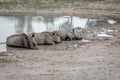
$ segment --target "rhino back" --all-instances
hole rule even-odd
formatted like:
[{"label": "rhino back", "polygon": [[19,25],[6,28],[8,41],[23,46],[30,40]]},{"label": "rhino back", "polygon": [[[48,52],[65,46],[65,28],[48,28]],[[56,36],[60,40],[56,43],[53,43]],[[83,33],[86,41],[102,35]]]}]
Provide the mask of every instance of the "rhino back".
[{"label": "rhino back", "polygon": [[10,46],[18,46],[22,47],[23,45],[22,41],[22,37],[15,35],[17,36],[9,36],[7,39],[7,45]]},{"label": "rhino back", "polygon": [[37,43],[38,45],[43,44],[44,44],[45,35],[44,37],[44,35],[39,33],[35,33],[34,39]]},{"label": "rhino back", "polygon": [[41,33],[41,34],[53,36],[53,32],[44,31],[44,32]]},{"label": "rhino back", "polygon": [[54,31],[54,33],[57,33],[55,34],[61,37],[61,40],[65,40],[66,36],[66,32],[64,31]]}]

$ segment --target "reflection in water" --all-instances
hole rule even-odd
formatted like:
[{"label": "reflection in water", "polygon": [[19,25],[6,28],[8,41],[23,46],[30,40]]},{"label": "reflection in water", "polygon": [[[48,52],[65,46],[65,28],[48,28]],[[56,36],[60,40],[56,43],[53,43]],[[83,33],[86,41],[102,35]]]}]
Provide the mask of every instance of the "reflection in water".
[{"label": "reflection in water", "polygon": [[17,22],[14,27],[15,27],[15,33],[23,33],[24,32],[25,22],[25,16],[17,16]]},{"label": "reflection in water", "polygon": [[6,44],[0,44],[0,53],[2,51],[6,51]]},{"label": "reflection in water", "polygon": [[28,16],[27,19],[27,31],[26,29],[27,33],[32,32],[33,32],[32,27],[32,16]]},{"label": "reflection in water", "polygon": [[105,20],[98,20],[94,19],[92,20],[88,19],[87,21],[86,28],[91,31],[96,32],[101,32],[102,28],[102,26],[107,24],[109,23]]},{"label": "reflection in water", "polygon": [[16,18],[16,22],[14,28],[15,26],[15,33],[28,33],[33,32],[32,27],[32,16],[17,16]]},{"label": "reflection in water", "polygon": [[[22,15],[18,16],[0,16],[0,23],[1,27],[0,32],[1,40],[0,38],[0,43],[2,42],[6,42],[6,38],[10,35],[17,33],[28,33],[26,34],[33,32],[41,32],[46,31],[63,30],[67,30],[73,28],[79,27],[86,30],[93,32],[96,34],[97,33],[105,32],[105,30],[102,26],[107,24],[111,24],[115,23],[115,21],[109,20],[108,21],[104,20],[90,19],[86,18],[82,18],[75,16],[66,16],[50,17],[39,16],[25,15]],[[0,51],[5,51],[4,48],[5,50],[5,45],[0,45]],[[86,38],[86,36],[85,32],[84,34],[84,37],[82,38]],[[91,36],[90,32],[89,35],[86,35],[88,36]],[[74,46],[78,46],[76,43]]]},{"label": "reflection in water", "polygon": [[43,22],[43,24],[44,22],[46,26],[43,27],[46,27],[46,31],[48,31],[52,30],[53,26],[52,26],[54,23],[54,18],[50,17],[44,17]]},{"label": "reflection in water", "polygon": [[72,29],[73,25],[72,26],[73,16],[69,16],[68,19],[69,20],[67,20],[63,23],[60,25],[59,24],[59,29],[62,30],[67,30]]}]

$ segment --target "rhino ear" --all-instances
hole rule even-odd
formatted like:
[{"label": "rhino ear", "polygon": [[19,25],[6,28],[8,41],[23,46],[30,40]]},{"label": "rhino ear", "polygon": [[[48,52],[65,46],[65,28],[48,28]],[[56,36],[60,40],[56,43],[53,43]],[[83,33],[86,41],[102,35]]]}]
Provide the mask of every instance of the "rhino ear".
[{"label": "rhino ear", "polygon": [[36,35],[33,33],[32,36],[33,37]]},{"label": "rhino ear", "polygon": [[73,34],[75,31],[73,28],[72,30]]},{"label": "rhino ear", "polygon": [[26,41],[28,39],[26,35],[25,37]]},{"label": "rhino ear", "polygon": [[53,32],[53,35],[56,36],[56,33]]}]

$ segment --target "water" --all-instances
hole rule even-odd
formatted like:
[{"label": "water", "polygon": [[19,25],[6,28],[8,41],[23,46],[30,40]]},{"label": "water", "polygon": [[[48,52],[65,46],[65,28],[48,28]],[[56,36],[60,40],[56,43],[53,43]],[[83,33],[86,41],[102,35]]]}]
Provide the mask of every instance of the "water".
[{"label": "water", "polygon": [[[65,16],[49,17],[50,16],[46,17],[42,16],[24,15],[1,15],[0,18],[0,43],[5,42],[6,42],[6,38],[11,35],[13,34],[22,33],[26,33],[28,34],[32,32],[39,32],[48,31],[61,30],[65,30],[73,28],[79,27],[83,29],[86,29],[90,31],[95,31],[93,32],[98,34],[98,36],[103,36],[105,35],[105,37],[110,36],[105,34],[105,30],[106,29],[102,29],[102,25],[116,24],[115,23],[117,22],[113,20],[105,20],[99,19],[101,20],[95,19],[82,18],[78,16]],[[0,44],[0,52],[2,51],[6,51],[6,44]],[[83,40],[83,42],[90,42],[87,40]],[[102,35],[101,33],[102,31]],[[76,45],[75,46],[76,48]]]}]

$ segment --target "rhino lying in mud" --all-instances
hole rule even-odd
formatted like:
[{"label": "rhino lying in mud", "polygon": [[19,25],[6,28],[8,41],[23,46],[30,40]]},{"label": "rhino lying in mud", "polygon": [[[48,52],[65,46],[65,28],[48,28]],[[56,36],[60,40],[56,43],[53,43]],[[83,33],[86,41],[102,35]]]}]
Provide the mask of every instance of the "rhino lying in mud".
[{"label": "rhino lying in mud", "polygon": [[61,40],[60,36],[56,35],[56,33],[52,32],[44,31],[46,32],[42,32],[41,34],[48,35],[50,35],[55,43],[60,43],[61,41]]},{"label": "rhino lying in mud", "polygon": [[54,31],[55,34],[59,36],[60,36],[62,41],[69,40],[82,40],[82,39],[81,35],[80,35],[74,32],[76,31],[73,29],[70,30],[66,30],[60,31]]},{"label": "rhino lying in mud", "polygon": [[33,49],[37,49],[37,44],[35,40],[34,39],[34,35],[33,35],[30,37],[27,35],[23,33],[21,34],[12,35],[8,37],[7,38],[7,43],[6,41],[7,46],[15,47],[28,48]]},{"label": "rhino lying in mud", "polygon": [[34,38],[38,45],[53,45],[53,44],[61,42],[61,41],[60,37],[55,34],[56,33],[48,32],[43,32],[41,33],[32,33],[28,35],[30,35],[34,34]]},{"label": "rhino lying in mud", "polygon": [[72,32],[69,30],[64,30],[62,31],[56,31],[52,32],[54,33],[59,36],[60,36],[60,37],[62,41],[69,40],[74,40],[74,36]]}]

